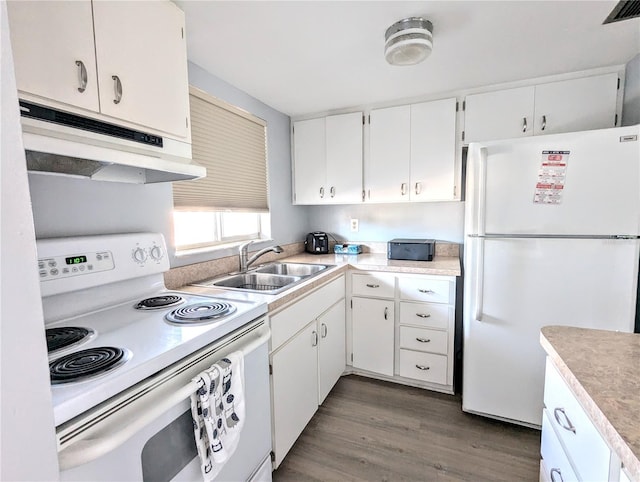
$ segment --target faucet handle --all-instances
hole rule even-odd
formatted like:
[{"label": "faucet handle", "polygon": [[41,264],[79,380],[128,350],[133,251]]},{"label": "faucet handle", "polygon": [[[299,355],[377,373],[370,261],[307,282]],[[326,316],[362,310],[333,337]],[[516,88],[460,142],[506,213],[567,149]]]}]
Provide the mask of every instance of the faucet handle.
[{"label": "faucet handle", "polygon": [[239,250],[242,254],[242,252],[247,250],[249,246],[255,242],[255,240],[250,240],[250,241],[243,243],[239,246]]}]

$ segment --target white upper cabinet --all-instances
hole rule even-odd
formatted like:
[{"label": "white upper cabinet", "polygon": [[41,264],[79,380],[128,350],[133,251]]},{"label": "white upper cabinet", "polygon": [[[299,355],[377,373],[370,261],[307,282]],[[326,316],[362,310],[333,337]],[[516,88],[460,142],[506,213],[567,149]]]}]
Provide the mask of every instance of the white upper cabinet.
[{"label": "white upper cabinet", "polygon": [[184,36],[184,14],[174,3],[167,1],[146,1],[113,2],[97,1],[93,3],[96,53],[99,75],[101,113],[142,125],[149,126],[182,137],[187,137],[189,111],[186,42]]},{"label": "white upper cabinet", "polygon": [[362,201],[363,142],[363,112],[356,112],[347,114],[326,117],[326,184],[329,196],[324,198],[330,202],[337,203],[358,203]]},{"label": "white upper cabinet", "polygon": [[370,114],[370,154],[365,166],[365,178],[366,200],[373,202],[397,202],[409,200],[410,139],[411,141],[410,130],[411,109],[409,105],[373,110]]},{"label": "white upper cabinet", "polygon": [[618,92],[618,73],[605,74],[506,90],[470,95],[465,98],[465,143],[539,135],[614,127],[616,123],[616,107]]},{"label": "white upper cabinet", "polygon": [[362,118],[362,112],[356,112],[315,119],[294,122],[293,129],[294,179],[295,204],[335,204],[358,203],[362,201]]},{"label": "white upper cabinet", "polygon": [[538,85],[535,92],[535,108],[534,135],[560,133],[614,127],[616,120],[616,106],[618,82],[618,74],[609,74]]},{"label": "white upper cabinet", "polygon": [[97,112],[99,108],[97,74],[93,36],[92,5],[90,0],[73,2],[63,1],[11,1],[7,3],[8,8],[17,87],[19,91],[50,99],[54,99],[65,104]]},{"label": "white upper cabinet", "polygon": [[370,202],[392,202],[454,200],[455,174],[455,162],[456,102],[455,98],[376,110],[371,111],[370,128],[370,156],[365,165],[365,178],[366,200]]},{"label": "white upper cabinet", "polygon": [[294,203],[299,204],[322,204],[325,194],[325,180],[326,176],[325,153],[325,119],[321,118],[295,122],[293,128],[294,143],[293,147],[294,161]]},{"label": "white upper cabinet", "polygon": [[190,134],[188,123],[189,112],[186,43],[184,36],[184,14],[174,3],[167,1],[130,2],[78,1],[16,1],[9,3],[9,16],[18,89],[22,97],[64,110],[74,106],[73,112],[83,114],[98,113],[100,119],[109,122],[109,117],[152,129],[180,138],[188,138]]},{"label": "white upper cabinet", "polygon": [[465,100],[465,143],[487,140],[504,139],[531,136],[533,132],[534,93],[535,86],[524,87],[472,95],[467,96]]},{"label": "white upper cabinet", "polygon": [[454,199],[455,177],[456,123],[456,98],[452,98],[431,102],[411,105],[410,178],[410,201],[427,201],[450,200]]}]

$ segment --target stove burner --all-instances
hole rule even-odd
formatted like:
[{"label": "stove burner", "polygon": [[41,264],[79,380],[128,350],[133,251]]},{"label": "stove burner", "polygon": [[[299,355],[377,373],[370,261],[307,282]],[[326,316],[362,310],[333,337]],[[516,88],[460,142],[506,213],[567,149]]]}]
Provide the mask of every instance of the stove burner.
[{"label": "stove burner", "polygon": [[145,299],[136,304],[135,307],[137,309],[157,309],[176,305],[181,303],[185,300],[181,296],[175,295],[164,295],[160,296],[157,296]]},{"label": "stove burner", "polygon": [[214,301],[216,302],[204,302],[188,305],[174,310],[166,315],[165,318],[169,323],[184,324],[205,323],[223,317],[236,311],[236,306],[226,302]]},{"label": "stove burner", "polygon": [[69,347],[86,340],[96,333],[92,330],[81,327],[60,327],[56,328],[46,329],[46,339],[48,352],[50,353]]},{"label": "stove burner", "polygon": [[125,363],[130,357],[130,353],[123,349],[112,347],[96,347],[68,354],[49,363],[50,375],[52,384],[57,384],[80,381],[101,375]]}]

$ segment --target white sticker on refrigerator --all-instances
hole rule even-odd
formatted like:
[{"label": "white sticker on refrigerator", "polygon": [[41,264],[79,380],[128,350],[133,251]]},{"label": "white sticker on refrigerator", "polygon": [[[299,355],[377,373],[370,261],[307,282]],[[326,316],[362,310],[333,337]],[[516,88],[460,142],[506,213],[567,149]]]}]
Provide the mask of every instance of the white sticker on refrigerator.
[{"label": "white sticker on refrigerator", "polygon": [[542,151],[541,165],[538,173],[533,202],[537,204],[561,204],[565,185],[567,164],[569,159],[570,151]]}]

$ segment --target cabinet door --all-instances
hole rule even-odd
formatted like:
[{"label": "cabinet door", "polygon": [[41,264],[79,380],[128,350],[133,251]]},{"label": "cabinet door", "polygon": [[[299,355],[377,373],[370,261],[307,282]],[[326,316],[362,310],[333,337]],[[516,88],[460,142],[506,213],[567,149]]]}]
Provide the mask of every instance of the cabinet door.
[{"label": "cabinet door", "polygon": [[411,109],[410,196],[411,201],[425,201],[452,200],[454,196],[454,189],[456,118],[456,98],[451,98],[432,102],[411,105]]},{"label": "cabinet door", "polygon": [[275,467],[279,465],[317,409],[318,401],[317,354],[318,335],[315,320],[272,355],[271,360],[272,365],[273,435],[275,457]]},{"label": "cabinet door", "polygon": [[17,86],[17,90],[97,112],[99,108],[92,17],[91,0],[83,1],[12,1],[7,3],[8,9]]},{"label": "cabinet door", "polygon": [[533,135],[534,86],[470,95],[465,98],[465,143],[529,136]]},{"label": "cabinet door", "polygon": [[295,122],[293,128],[294,164],[295,204],[324,204],[324,198],[329,194],[325,187],[326,174],[325,155],[325,118],[321,118]]},{"label": "cabinet door", "polygon": [[394,349],[394,302],[390,300],[381,300],[353,297],[352,321],[353,353],[353,367],[387,375],[393,377]]},{"label": "cabinet door", "polygon": [[609,74],[538,85],[535,90],[535,112],[534,135],[550,134],[615,127],[615,123],[618,77],[615,73]]},{"label": "cabinet door", "polygon": [[363,137],[362,112],[349,113],[349,114],[330,116],[326,118],[326,186],[325,199],[331,203],[358,203],[362,201],[362,181]]},{"label": "cabinet door", "polygon": [[[184,14],[174,3],[166,1],[136,1],[116,2],[98,1],[93,3],[96,55],[99,72],[100,103],[101,113],[184,138],[189,138],[188,118],[189,110],[186,45],[184,34]],[[122,90],[121,98],[118,102],[117,81],[114,76],[119,80]]]},{"label": "cabinet door", "polygon": [[345,300],[343,299],[318,318],[318,331],[320,338],[318,354],[319,404],[322,404],[326,397],[329,393],[344,371],[345,367]]},{"label": "cabinet door", "polygon": [[373,202],[391,202],[408,201],[409,197],[410,131],[410,105],[382,109],[372,110],[370,116],[370,153],[368,161],[365,165],[365,178],[366,200]]}]

